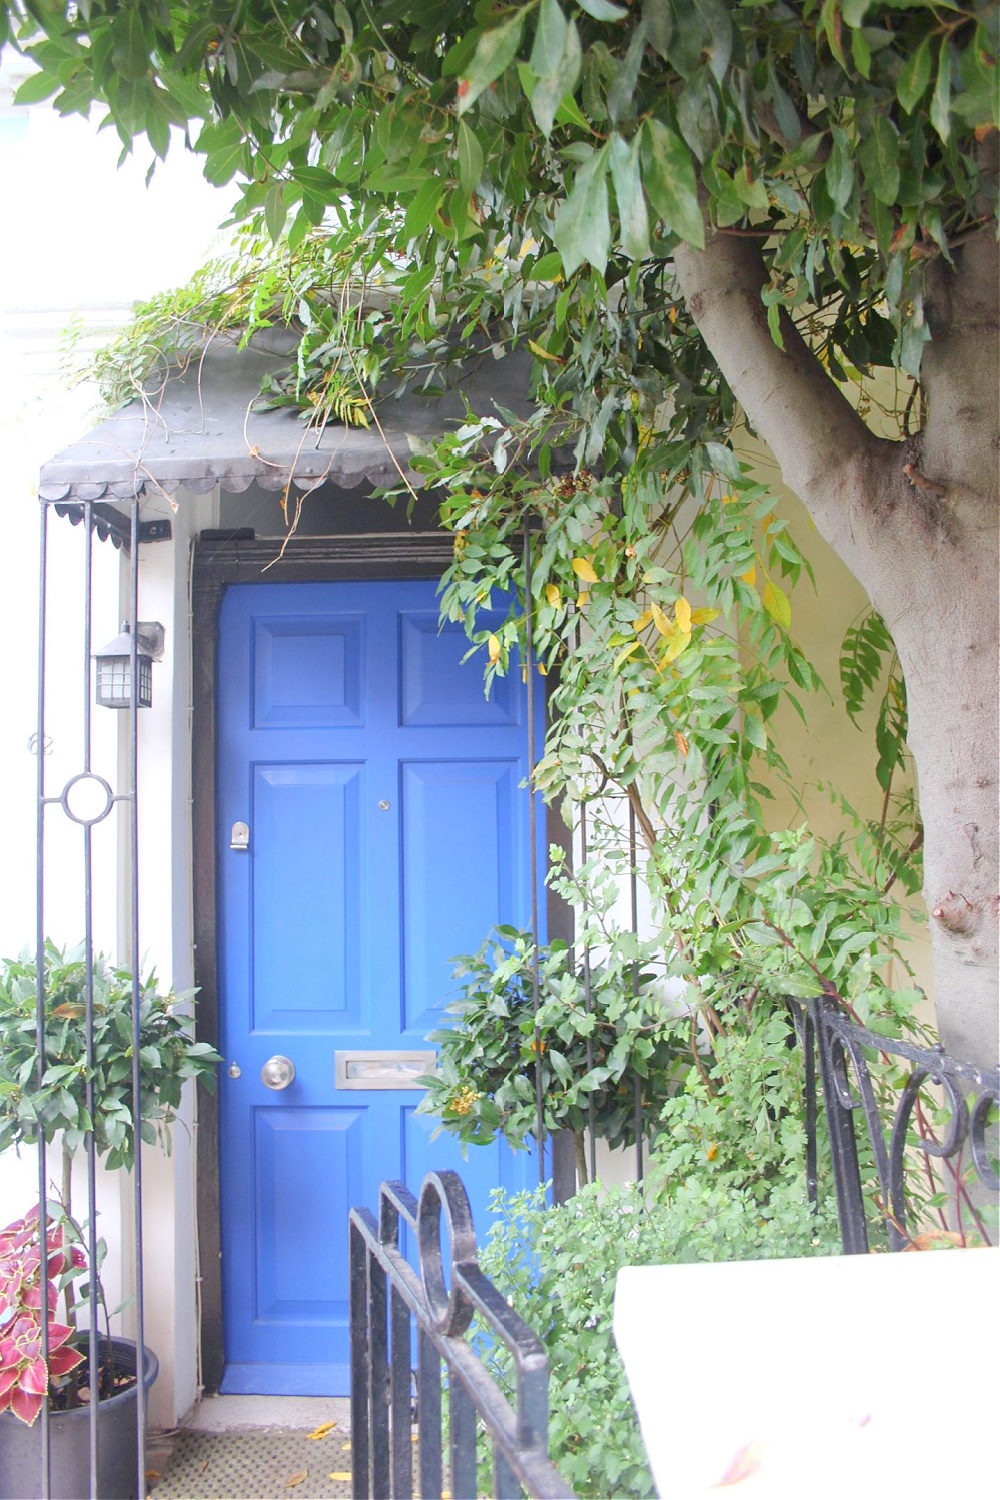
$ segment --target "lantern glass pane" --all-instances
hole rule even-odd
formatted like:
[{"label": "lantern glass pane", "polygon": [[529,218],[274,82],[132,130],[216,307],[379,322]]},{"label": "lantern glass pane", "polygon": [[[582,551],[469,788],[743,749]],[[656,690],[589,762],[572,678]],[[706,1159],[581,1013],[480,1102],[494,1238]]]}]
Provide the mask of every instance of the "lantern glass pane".
[{"label": "lantern glass pane", "polygon": [[[119,709],[128,709],[131,704],[131,661],[129,656],[115,657],[98,657],[97,663],[96,701],[99,705]],[[150,657],[140,654],[138,658],[139,678],[139,706],[151,707],[152,671],[152,662]]]}]

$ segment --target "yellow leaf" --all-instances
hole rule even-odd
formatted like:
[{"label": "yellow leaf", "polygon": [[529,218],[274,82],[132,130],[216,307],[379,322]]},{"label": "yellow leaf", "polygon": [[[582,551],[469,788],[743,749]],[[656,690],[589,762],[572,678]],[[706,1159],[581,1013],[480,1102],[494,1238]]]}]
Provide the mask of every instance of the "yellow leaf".
[{"label": "yellow leaf", "polygon": [[292,1488],[301,1484],[308,1476],[308,1470],[303,1469],[295,1472],[285,1481],[284,1488]]},{"label": "yellow leaf", "polygon": [[715,1159],[718,1153],[718,1142],[712,1142],[707,1150],[706,1155],[707,1159],[711,1161]]},{"label": "yellow leaf", "polygon": [[499,659],[501,651],[501,645],[498,635],[490,633],[488,640],[488,654],[490,662],[494,663]]},{"label": "yellow leaf", "polygon": [[526,257],[531,250],[535,248],[536,242],[532,236],[528,235],[523,242],[518,253],[518,258],[522,259]]},{"label": "yellow leaf", "polygon": [[323,1438],[338,1425],[332,1420],[321,1424],[315,1429],[307,1435],[309,1440],[318,1440]]},{"label": "yellow leaf", "polygon": [[755,585],[756,579],[756,570],[755,566],[751,566],[747,571],[740,575],[741,580],[751,587]]},{"label": "yellow leaf", "polygon": [[626,645],[618,654],[614,659],[613,670],[617,673],[624,663],[634,652],[640,648],[641,643],[637,640],[635,640]]},{"label": "yellow leaf", "polygon": [[342,1445],[343,1451],[348,1452],[351,1450],[352,1445],[350,1441],[345,1441]]},{"label": "yellow leaf", "polygon": [[335,1481],[345,1481],[349,1482],[353,1478],[351,1471],[335,1471],[328,1474],[328,1478]]},{"label": "yellow leaf", "polygon": [[678,627],[682,632],[690,633],[692,620],[692,608],[684,596],[680,596],[675,602],[674,611],[675,619]]},{"label": "yellow leaf", "polygon": [[653,603],[650,608],[650,612],[652,620],[658,632],[662,635],[667,636],[672,634],[674,627],[668,619],[665,613],[658,604]]},{"label": "yellow leaf", "polygon": [[547,666],[543,663],[539,662],[538,664],[538,671],[541,676],[546,677],[548,672]]},{"label": "yellow leaf", "polygon": [[689,752],[689,742],[680,730],[674,730],[674,737],[675,743],[682,758],[686,758]]},{"label": "yellow leaf", "polygon": [[765,537],[771,526],[775,525],[776,519],[774,513],[768,513],[763,519],[762,526]]},{"label": "yellow leaf", "polygon": [[776,585],[768,580],[763,593],[763,603],[766,610],[775,621],[786,630],[790,628],[791,620],[791,610],[790,603],[785,593]]},{"label": "yellow leaf", "polygon": [[633,622],[632,627],[633,631],[638,634],[645,630],[651,622],[653,617],[651,611],[647,610],[642,614]]},{"label": "yellow leaf", "polygon": [[668,311],[668,319],[672,325],[676,323],[677,315],[677,309],[676,305],[672,305]]},{"label": "yellow leaf", "polygon": [[599,581],[596,573],[590,561],[582,557],[572,558],[571,566],[576,576],[584,582],[595,583]]},{"label": "yellow leaf", "polygon": [[545,585],[546,600],[551,607],[558,608],[561,606],[561,591],[557,585],[551,582]]},{"label": "yellow leaf", "polygon": [[589,592],[584,591],[578,594],[576,602],[577,608],[582,608],[589,604]]},{"label": "yellow leaf", "polygon": [[667,643],[660,659],[661,666],[676,659],[687,647],[690,643],[691,638],[690,633],[676,632]]},{"label": "yellow leaf", "polygon": [[529,347],[536,356],[547,361],[562,364],[565,362],[562,357],[554,354],[547,350],[535,341],[529,338],[527,342]]},{"label": "yellow leaf", "polygon": [[697,608],[691,611],[691,622],[698,625],[710,623],[720,615],[721,611],[716,608]]}]

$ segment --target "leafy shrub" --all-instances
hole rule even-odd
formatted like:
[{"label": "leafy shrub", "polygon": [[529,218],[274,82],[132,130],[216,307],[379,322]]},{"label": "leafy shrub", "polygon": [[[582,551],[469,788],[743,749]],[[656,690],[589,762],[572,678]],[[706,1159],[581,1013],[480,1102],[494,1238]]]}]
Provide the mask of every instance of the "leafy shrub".
[{"label": "leafy shrub", "polygon": [[445,1127],[469,1144],[486,1144],[501,1132],[516,1146],[536,1129],[536,1025],[541,1043],[541,1076],[545,1127],[580,1132],[587,1126],[589,1100],[594,1102],[596,1134],[615,1147],[634,1143],[635,1079],[640,1078],[644,1122],[652,1132],[676,1074],[678,1044],[646,972],[632,973],[607,964],[593,966],[588,1010],[582,973],[572,967],[566,944],[556,941],[539,951],[540,1006],[534,1016],[530,934],[501,926],[475,954],[459,957],[457,975],[466,979],[460,997],[447,1008],[454,1021],[427,1037],[440,1048],[437,1066],[418,1111],[439,1117]]},{"label": "leafy shrub", "polygon": [[[93,1067],[88,1070],[84,1032],[86,971],[83,946],[64,952],[48,941],[45,947],[45,992],[46,996],[45,1071],[39,1084],[36,1015],[36,964],[33,955],[0,963],[0,1152],[13,1145],[36,1143],[41,1133],[48,1143],[61,1130],[65,1148],[72,1153],[92,1127],[98,1155],[107,1155],[107,1166],[132,1168],[135,1149],[132,1103],[132,974],[114,967],[100,954],[93,965]],[[151,972],[140,984],[140,1037],[141,1139],[170,1149],[169,1128],[175,1119],[184,1083],[191,1077],[214,1086],[214,1068],[221,1058],[210,1045],[192,1040],[190,1015],[184,1013],[189,997],[158,994],[156,974]],[[93,1084],[94,1113],[92,1121],[85,1105],[88,1080]]]},{"label": "leafy shrub", "polygon": [[[567,1203],[547,1209],[539,1193],[494,1198],[498,1216],[480,1260],[486,1273],[543,1340],[550,1360],[550,1452],[568,1482],[580,1496],[651,1496],[655,1494],[624,1371],[614,1343],[612,1321],[616,1275],[623,1266],[837,1254],[839,1236],[833,1199],[824,1193],[814,1213],[806,1200],[801,1049],[788,1047],[789,1025],[785,1010],[759,1006],[740,1028],[714,1038],[712,1049],[663,1109],[663,1123],[643,1185],[589,1185]],[[510,1381],[510,1364],[504,1350],[492,1348],[489,1358],[501,1381]]]}]

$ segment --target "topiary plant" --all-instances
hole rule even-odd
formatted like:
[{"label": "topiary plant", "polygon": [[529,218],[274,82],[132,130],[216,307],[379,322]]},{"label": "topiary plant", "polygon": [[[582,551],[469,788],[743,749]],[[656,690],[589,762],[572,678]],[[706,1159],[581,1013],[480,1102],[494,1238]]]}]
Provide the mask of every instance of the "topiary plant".
[{"label": "topiary plant", "polygon": [[453,1021],[427,1037],[440,1047],[436,1071],[422,1080],[428,1090],[417,1111],[435,1116],[465,1144],[486,1144],[500,1132],[517,1147],[536,1129],[536,1027],[540,1061],[545,1130],[570,1129],[577,1137],[579,1179],[587,1180],[582,1134],[588,1123],[588,1102],[594,1102],[595,1132],[613,1148],[635,1143],[635,1080],[639,1080],[645,1132],[654,1132],[672,1080],[679,1076],[676,1064],[680,1049],[648,974],[625,972],[595,964],[591,971],[589,1010],[582,974],[573,967],[566,944],[556,941],[542,948],[539,955],[540,1005],[535,1016],[530,934],[502,925],[475,954],[458,957],[456,975],[465,979],[460,996],[446,1008]]}]

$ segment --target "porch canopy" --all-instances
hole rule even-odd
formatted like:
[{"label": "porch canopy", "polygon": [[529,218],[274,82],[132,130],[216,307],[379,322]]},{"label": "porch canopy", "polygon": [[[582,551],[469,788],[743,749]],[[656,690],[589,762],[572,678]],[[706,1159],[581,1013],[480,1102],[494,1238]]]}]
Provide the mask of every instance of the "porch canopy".
[{"label": "porch canopy", "polygon": [[118,502],[173,493],[180,487],[204,494],[219,486],[227,492],[242,492],[254,484],[277,491],[289,483],[304,491],[329,483],[350,490],[362,484],[392,485],[403,475],[420,485],[410,463],[429,441],[440,436],[465,417],[465,396],[478,415],[494,414],[494,402],[523,416],[531,406],[528,397],[530,358],[516,353],[497,360],[489,348],[470,351],[446,368],[447,388],[380,396],[376,406],[381,430],[332,422],[312,430],[289,406],[267,409],[260,391],[262,376],[285,371],[294,352],[294,336],[281,332],[255,338],[252,347],[240,349],[233,341],[217,335],[200,354],[130,403],[42,466],[38,492],[40,500],[74,506],[83,502]]}]

